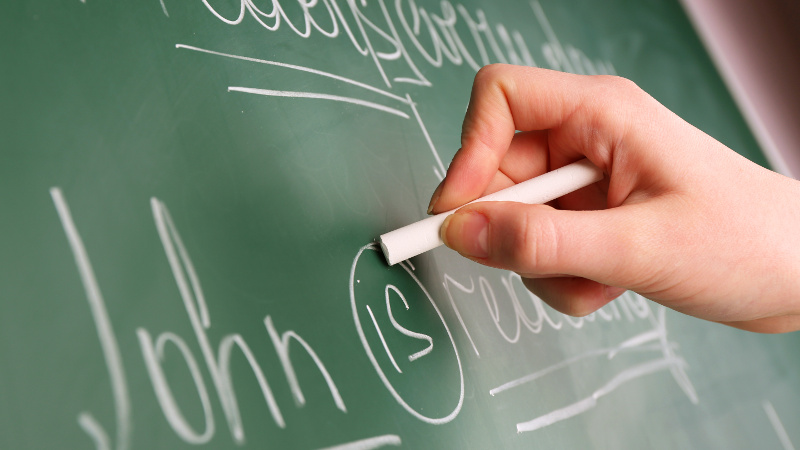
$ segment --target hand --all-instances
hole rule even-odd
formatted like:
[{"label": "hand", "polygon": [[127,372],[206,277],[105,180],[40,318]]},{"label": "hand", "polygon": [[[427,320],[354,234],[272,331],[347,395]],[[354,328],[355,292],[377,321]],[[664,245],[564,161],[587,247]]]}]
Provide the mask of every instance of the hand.
[{"label": "hand", "polygon": [[752,163],[679,118],[629,81],[618,77],[573,75],[541,69],[493,64],[478,71],[463,126],[460,149],[455,156],[445,179],[433,195],[429,212],[439,213],[585,157],[606,173],[604,180],[542,206],[490,201],[465,206],[445,221],[441,236],[448,246],[478,263],[518,272],[530,290],[560,312],[578,316],[593,312],[628,289],[683,313],[760,333],[800,330],[800,183]]}]

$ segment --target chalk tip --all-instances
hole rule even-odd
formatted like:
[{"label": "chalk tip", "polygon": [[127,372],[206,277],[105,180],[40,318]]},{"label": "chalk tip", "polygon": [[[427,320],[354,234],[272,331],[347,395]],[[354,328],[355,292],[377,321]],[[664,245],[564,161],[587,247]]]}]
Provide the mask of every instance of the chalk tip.
[{"label": "chalk tip", "polygon": [[388,248],[384,242],[382,238],[378,238],[378,242],[380,246],[383,255],[386,261],[386,263],[390,266],[394,265],[397,262],[392,262],[389,249]]}]

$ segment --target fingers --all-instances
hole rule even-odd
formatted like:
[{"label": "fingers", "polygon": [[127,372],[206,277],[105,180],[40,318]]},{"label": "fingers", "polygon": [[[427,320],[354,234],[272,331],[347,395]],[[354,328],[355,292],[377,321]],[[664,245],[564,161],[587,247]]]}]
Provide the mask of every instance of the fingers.
[{"label": "fingers", "polygon": [[[534,131],[515,133],[499,165],[491,175],[482,192],[467,202],[545,173],[548,167],[548,161],[547,142],[548,136],[546,132]],[[447,176],[437,188],[432,196],[428,209],[428,214],[444,212],[466,203],[460,203],[451,208],[443,209],[438,200],[446,184],[448,190],[458,190],[460,186],[457,186],[459,177],[450,175],[456,172],[449,171]],[[461,159],[463,154],[459,151],[454,159]],[[459,166],[458,162],[453,162],[450,167]]]},{"label": "fingers", "polygon": [[[504,174],[515,183],[522,182],[546,172],[548,168],[548,133],[545,131],[516,132],[499,166],[499,171]],[[487,192],[483,195],[487,195],[491,192]]]},{"label": "fingers", "polygon": [[542,174],[546,172],[548,160],[546,149],[547,134],[543,132],[521,132],[515,134],[498,170],[480,197],[487,195]]},{"label": "fingers", "polygon": [[529,205],[505,202],[485,202],[466,206],[447,218],[442,228],[442,238],[448,246],[469,258],[486,265],[514,271],[520,274],[526,287],[556,310],[572,316],[584,316],[595,311],[623,293],[626,289],[611,286],[633,286],[641,272],[635,269],[638,260],[631,255],[630,229],[618,215],[620,209],[636,209],[631,207],[599,211],[560,211],[544,205]]},{"label": "fingers", "polygon": [[624,293],[625,289],[608,286],[588,279],[576,277],[561,277],[532,279],[523,277],[522,282],[532,292],[559,312],[572,316],[580,317],[585,316],[599,309]]},{"label": "fingers", "polygon": [[[502,65],[493,65],[482,68],[476,76],[469,106],[462,129],[462,147],[453,159],[442,189],[431,210],[436,213],[453,209],[477,198],[483,194],[498,170],[514,170],[512,166],[504,163],[516,131],[547,130],[561,125],[581,105],[584,95],[596,82],[587,77],[567,74],[541,69]],[[529,156],[540,153],[539,160],[544,161],[547,169],[547,137],[540,134],[539,152],[528,152]],[[574,160],[579,159],[579,152],[575,151]]]},{"label": "fingers", "polygon": [[[528,277],[549,277],[567,275],[585,278],[607,285],[631,288],[640,287],[640,281],[650,278],[647,271],[657,267],[658,261],[646,260],[659,246],[648,224],[653,221],[635,205],[599,211],[579,211],[557,210],[545,205],[529,205],[507,202],[484,202],[466,206],[447,218],[442,228],[442,238],[449,247],[479,263],[516,272]],[[581,289],[601,289],[597,286],[580,285]]]}]

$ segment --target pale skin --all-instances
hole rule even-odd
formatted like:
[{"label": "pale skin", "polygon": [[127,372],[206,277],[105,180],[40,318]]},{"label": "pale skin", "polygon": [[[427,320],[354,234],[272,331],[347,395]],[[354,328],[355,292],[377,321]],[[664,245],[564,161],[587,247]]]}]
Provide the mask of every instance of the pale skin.
[{"label": "pale skin", "polygon": [[605,173],[604,180],[545,205],[528,205],[506,202],[484,202],[466,206],[447,219],[441,230],[443,240],[450,248],[479,263],[520,273],[527,288],[558,311],[578,317],[593,312],[629,289],[668,307],[699,318],[757,332],[786,332],[800,329],[800,182],[757,166],[681,119],[631,82],[618,77],[573,75],[541,69],[491,64],[477,73],[462,130],[461,144],[440,187],[434,192],[429,213],[449,211],[477,198],[586,157]]}]

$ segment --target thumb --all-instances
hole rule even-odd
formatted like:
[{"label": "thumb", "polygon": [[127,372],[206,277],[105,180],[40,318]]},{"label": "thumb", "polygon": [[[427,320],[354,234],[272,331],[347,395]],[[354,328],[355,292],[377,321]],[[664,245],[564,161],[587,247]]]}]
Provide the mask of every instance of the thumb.
[{"label": "thumb", "polygon": [[641,281],[649,278],[648,268],[659,267],[651,258],[659,244],[651,239],[653,228],[644,224],[653,222],[647,215],[645,210],[637,205],[628,205],[610,209],[594,211],[557,210],[547,205],[531,205],[509,202],[483,202],[465,206],[446,219],[441,229],[441,236],[446,245],[464,256],[482,264],[516,272],[524,277],[537,278],[568,275],[586,278],[608,285],[636,289]]}]

